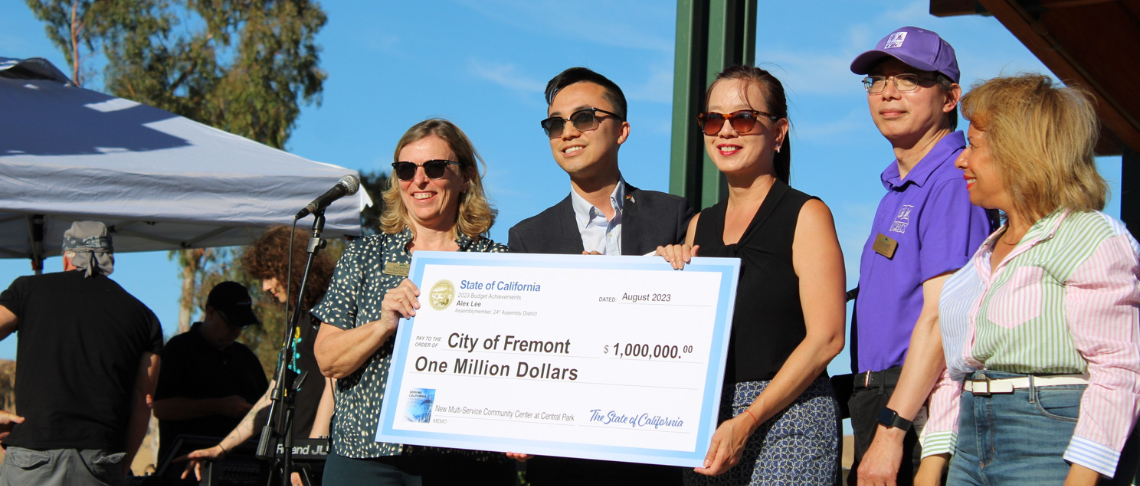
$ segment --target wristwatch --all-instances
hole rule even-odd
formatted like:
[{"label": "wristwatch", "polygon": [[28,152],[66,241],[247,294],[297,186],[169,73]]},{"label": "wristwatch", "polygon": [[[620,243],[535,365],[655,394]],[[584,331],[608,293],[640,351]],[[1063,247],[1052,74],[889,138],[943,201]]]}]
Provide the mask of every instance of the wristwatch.
[{"label": "wristwatch", "polygon": [[897,412],[887,407],[883,407],[878,416],[878,422],[888,428],[897,428],[906,431],[910,429],[912,425],[912,421],[900,417]]}]

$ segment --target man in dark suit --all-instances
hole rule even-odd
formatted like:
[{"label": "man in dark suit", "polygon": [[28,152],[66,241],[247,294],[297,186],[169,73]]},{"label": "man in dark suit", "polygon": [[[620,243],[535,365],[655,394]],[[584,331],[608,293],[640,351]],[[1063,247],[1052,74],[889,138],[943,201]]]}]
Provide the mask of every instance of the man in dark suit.
[{"label": "man in dark suit", "polygon": [[683,242],[693,211],[685,198],[655,191],[640,190],[624,181],[619,170],[618,151],[630,134],[630,126],[626,120],[626,101],[621,89],[607,78],[587,68],[573,67],[552,78],[545,89],[549,117],[541,123],[548,136],[554,159],[570,177],[571,193],[559,203],[530,218],[523,220],[508,231],[510,251],[525,253],[640,255],[653,251],[659,246]]},{"label": "man in dark suit", "polygon": [[[554,159],[570,177],[571,191],[565,199],[535,216],[522,221],[509,230],[509,247],[512,252],[570,254],[645,255],[660,246],[683,242],[689,221],[694,212],[685,198],[654,191],[641,190],[623,181],[618,164],[618,150],[629,136],[630,126],[626,119],[626,100],[620,88],[607,78],[587,68],[575,67],[564,71],[550,80],[545,91],[549,117],[541,122],[549,138]],[[617,485],[638,484],[681,485],[681,469],[676,467],[536,456],[528,464],[528,481],[535,486],[590,484]]]}]

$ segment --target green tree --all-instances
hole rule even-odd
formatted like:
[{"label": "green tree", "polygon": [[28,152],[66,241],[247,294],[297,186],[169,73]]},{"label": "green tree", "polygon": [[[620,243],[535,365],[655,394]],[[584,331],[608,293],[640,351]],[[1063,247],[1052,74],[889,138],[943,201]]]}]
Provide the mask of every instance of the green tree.
[{"label": "green tree", "polygon": [[[95,72],[83,63],[101,53],[104,63],[102,72],[103,90],[112,95],[142,102],[279,149],[288,141],[302,104],[318,103],[327,74],[319,68],[319,50],[314,37],[328,20],[317,2],[305,0],[25,0],[35,15],[44,22],[48,37],[64,52],[75,82],[80,85]],[[213,283],[223,278],[255,285],[233,262],[234,250],[189,249],[173,253],[182,268],[183,289],[179,328],[184,331]],[[276,337],[271,325],[259,331]]]},{"label": "green tree", "polygon": [[319,50],[314,37],[328,19],[317,3],[301,0],[25,0],[33,12],[44,24],[48,36],[71,64],[73,78],[81,85],[89,70],[83,70],[82,61],[100,52],[106,60],[102,78],[105,92],[144,103],[282,149],[294,128],[301,104],[318,103],[327,74],[319,68]]},{"label": "green tree", "polygon": [[389,175],[379,171],[374,172],[360,173],[361,183],[361,187],[366,190],[373,203],[373,205],[364,209],[361,213],[361,229],[364,235],[374,235],[380,233],[379,218],[383,211],[384,206],[383,197],[383,191],[386,189],[389,182]]},{"label": "green tree", "polygon": [[93,69],[84,67],[84,63],[105,45],[125,45],[136,46],[153,36],[167,36],[175,18],[168,13],[162,11],[163,3],[155,0],[120,1],[94,0],[25,0],[35,16],[46,23],[45,29],[49,38],[64,54],[66,60],[72,69],[72,79],[78,85],[83,86],[88,77],[94,74]]}]

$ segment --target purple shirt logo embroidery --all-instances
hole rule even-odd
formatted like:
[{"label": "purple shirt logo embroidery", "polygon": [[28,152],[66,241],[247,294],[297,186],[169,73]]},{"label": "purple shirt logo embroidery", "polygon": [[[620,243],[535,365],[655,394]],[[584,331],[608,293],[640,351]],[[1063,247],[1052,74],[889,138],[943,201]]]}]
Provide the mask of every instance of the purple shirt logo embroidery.
[{"label": "purple shirt logo embroidery", "polygon": [[909,217],[911,211],[914,206],[912,205],[903,205],[896,216],[896,219],[889,230],[893,232],[904,233],[910,222]]}]

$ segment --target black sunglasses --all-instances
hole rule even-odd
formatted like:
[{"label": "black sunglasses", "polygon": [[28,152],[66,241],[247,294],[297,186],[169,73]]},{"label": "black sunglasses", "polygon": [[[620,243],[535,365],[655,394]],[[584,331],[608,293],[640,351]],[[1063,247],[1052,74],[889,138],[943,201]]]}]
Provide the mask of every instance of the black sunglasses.
[{"label": "black sunglasses", "polygon": [[463,166],[458,162],[446,160],[428,160],[421,164],[417,164],[412,162],[401,161],[392,163],[393,170],[399,180],[408,181],[414,179],[418,167],[423,167],[426,176],[430,179],[437,179],[442,178],[445,174],[447,165],[452,165]]},{"label": "black sunglasses", "polygon": [[579,110],[572,113],[569,118],[564,118],[555,116],[542,120],[540,124],[549,138],[556,138],[561,136],[564,130],[566,121],[570,121],[576,130],[580,132],[594,130],[598,128],[597,112],[612,116],[620,121],[624,121],[621,116],[611,112],[597,108],[592,107]]},{"label": "black sunglasses", "polygon": [[726,114],[713,112],[697,114],[697,118],[700,124],[700,128],[705,135],[714,136],[721,131],[726,119],[730,122],[732,128],[739,134],[749,133],[755,128],[758,119],[757,116],[761,115],[769,119],[774,122],[781,118],[766,112],[755,110],[741,110]]}]

